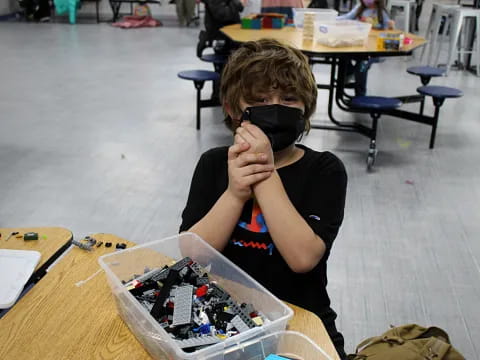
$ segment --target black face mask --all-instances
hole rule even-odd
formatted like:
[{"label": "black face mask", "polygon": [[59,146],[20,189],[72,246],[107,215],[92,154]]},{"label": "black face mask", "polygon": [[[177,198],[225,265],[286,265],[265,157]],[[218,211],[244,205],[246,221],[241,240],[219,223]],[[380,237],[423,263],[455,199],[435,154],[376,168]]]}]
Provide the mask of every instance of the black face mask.
[{"label": "black face mask", "polygon": [[302,109],[276,104],[271,105],[252,107],[248,107],[244,112],[242,116],[242,121],[247,120],[258,127],[266,134],[269,139],[274,152],[282,150],[293,144],[304,130],[305,126],[305,122]]}]

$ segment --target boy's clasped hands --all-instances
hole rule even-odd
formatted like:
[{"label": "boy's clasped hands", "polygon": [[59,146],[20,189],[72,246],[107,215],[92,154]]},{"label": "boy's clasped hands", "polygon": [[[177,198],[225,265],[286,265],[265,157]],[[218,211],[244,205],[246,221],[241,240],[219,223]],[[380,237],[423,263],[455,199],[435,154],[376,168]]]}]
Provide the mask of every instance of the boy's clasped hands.
[{"label": "boy's clasped hands", "polygon": [[228,175],[229,179],[228,190],[237,198],[243,202],[247,201],[252,196],[252,186],[268,178],[275,169],[273,151],[269,139],[261,129],[247,121],[243,121],[239,127],[235,130],[234,144],[229,147],[228,156]]}]

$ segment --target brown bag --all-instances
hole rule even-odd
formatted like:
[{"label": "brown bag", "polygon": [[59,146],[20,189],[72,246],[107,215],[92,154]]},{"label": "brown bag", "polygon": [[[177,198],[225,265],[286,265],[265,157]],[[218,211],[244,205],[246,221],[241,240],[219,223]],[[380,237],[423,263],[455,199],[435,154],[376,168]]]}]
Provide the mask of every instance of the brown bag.
[{"label": "brown bag", "polygon": [[348,355],[348,360],[463,360],[465,359],[450,343],[448,335],[444,330],[436,327],[425,328],[416,324],[408,324],[390,329],[380,336],[370,338],[365,340],[357,346],[356,353]]}]

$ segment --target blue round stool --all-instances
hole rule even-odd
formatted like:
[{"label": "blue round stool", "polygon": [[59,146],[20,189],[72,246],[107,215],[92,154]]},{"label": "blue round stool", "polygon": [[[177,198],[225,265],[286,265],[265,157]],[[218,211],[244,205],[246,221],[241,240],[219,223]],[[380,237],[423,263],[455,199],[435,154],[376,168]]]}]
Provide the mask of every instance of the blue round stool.
[{"label": "blue round stool", "polygon": [[417,92],[424,96],[431,96],[435,107],[435,109],[432,126],[432,130],[430,140],[430,144],[429,148],[433,150],[435,140],[436,132],[438,121],[440,108],[443,104],[446,98],[458,98],[464,95],[461,90],[454,88],[442,86],[435,86],[429,85],[417,88]]},{"label": "blue round stool", "polygon": [[420,77],[421,81],[423,85],[428,85],[432,77],[439,77],[444,75],[446,71],[443,69],[427,66],[413,66],[415,67],[411,67],[407,68],[407,72],[413,75],[421,76]]},{"label": "blue round stool", "polygon": [[216,72],[221,73],[223,69],[223,66],[227,63],[228,59],[228,56],[212,53],[208,54],[205,54],[200,57],[201,60],[207,62],[213,63],[214,68]]},{"label": "blue round stool", "polygon": [[395,109],[402,105],[402,101],[395,98],[382,97],[378,96],[356,96],[351,100],[350,105],[352,108],[369,112],[372,119],[372,127],[369,132],[370,138],[370,145],[367,158],[367,170],[372,170],[377,156],[376,141],[376,137],[378,122],[378,120],[383,112]]},{"label": "blue round stool", "polygon": [[217,81],[220,79],[220,75],[216,71],[202,70],[189,70],[187,71],[182,71],[177,74],[179,78],[193,81],[194,85],[197,90],[196,112],[196,129],[199,130],[200,128],[200,109],[204,107],[210,107],[219,105],[217,101],[207,100],[201,100],[201,91],[204,85],[205,81]]}]

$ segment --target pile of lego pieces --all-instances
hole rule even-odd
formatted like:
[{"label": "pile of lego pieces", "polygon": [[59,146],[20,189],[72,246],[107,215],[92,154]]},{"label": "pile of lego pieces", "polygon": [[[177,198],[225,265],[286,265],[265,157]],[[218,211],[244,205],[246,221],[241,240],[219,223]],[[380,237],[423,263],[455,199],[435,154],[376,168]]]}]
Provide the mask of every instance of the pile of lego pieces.
[{"label": "pile of lego pieces", "polygon": [[130,293],[139,301],[171,336],[175,340],[179,347],[187,351],[195,351],[200,348],[220,342],[225,339],[263,324],[265,320],[263,316],[255,310],[251,304],[239,304],[234,301],[229,294],[214,282],[210,280],[206,271],[190,258],[186,257],[173,265],[148,271],[125,284]]},{"label": "pile of lego pieces", "polygon": [[280,29],[284,27],[286,23],[287,19],[286,20],[286,15],[282,14],[274,13],[264,13],[260,14],[251,14],[242,18],[241,21],[241,27],[244,29]]}]

